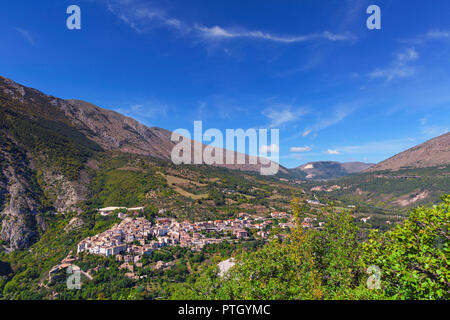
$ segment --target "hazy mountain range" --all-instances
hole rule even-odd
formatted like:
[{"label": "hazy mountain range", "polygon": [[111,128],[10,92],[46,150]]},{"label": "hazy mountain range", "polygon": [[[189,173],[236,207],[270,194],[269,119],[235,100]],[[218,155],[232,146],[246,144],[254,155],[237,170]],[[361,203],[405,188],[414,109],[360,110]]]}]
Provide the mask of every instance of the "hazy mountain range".
[{"label": "hazy mountain range", "polygon": [[351,174],[360,172],[365,170],[374,165],[370,163],[356,162],[351,162],[343,163],[332,161],[320,161],[316,162],[310,162],[290,170],[295,173],[304,173],[305,179],[312,180],[324,180],[333,179],[345,176]]}]

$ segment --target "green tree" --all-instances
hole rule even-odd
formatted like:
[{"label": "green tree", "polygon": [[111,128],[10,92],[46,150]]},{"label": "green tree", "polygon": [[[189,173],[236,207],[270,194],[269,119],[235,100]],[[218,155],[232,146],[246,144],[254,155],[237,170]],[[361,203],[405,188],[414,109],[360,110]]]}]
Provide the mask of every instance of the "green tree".
[{"label": "green tree", "polygon": [[412,210],[408,219],[401,225],[390,231],[383,234],[373,231],[368,241],[363,245],[364,249],[363,261],[365,266],[376,265],[381,269],[381,286],[387,296],[399,299],[448,299],[450,295],[450,268],[449,261],[450,249],[449,245],[450,195],[442,196],[443,203],[432,208],[417,208]]},{"label": "green tree", "polygon": [[349,290],[355,288],[360,283],[363,271],[360,265],[359,260],[361,253],[361,245],[358,240],[359,229],[353,222],[353,217],[349,211],[338,212],[331,204],[325,212],[323,217],[326,221],[324,228],[320,230],[316,230],[312,231],[314,239],[314,254],[317,268],[324,286],[325,294],[325,298],[345,298]]}]

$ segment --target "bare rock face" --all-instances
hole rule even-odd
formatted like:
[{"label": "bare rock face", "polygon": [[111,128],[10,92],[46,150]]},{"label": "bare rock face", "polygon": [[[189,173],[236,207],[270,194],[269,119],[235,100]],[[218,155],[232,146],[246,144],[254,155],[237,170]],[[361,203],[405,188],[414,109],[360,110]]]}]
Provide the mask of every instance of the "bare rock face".
[{"label": "bare rock face", "polygon": [[1,238],[9,243],[9,245],[12,250],[23,249],[31,245],[34,241],[37,235],[37,234],[34,230],[34,226],[29,224],[27,216],[9,216],[9,218],[5,218],[2,223]]},{"label": "bare rock face", "polygon": [[[39,198],[44,193],[52,202],[54,209],[59,212],[78,211],[77,204],[81,201],[86,199],[87,191],[87,185],[79,181],[70,181],[63,175],[49,168],[41,167],[42,177],[42,182],[39,186],[36,181],[33,162],[18,148],[13,154],[0,149],[0,158],[8,164],[0,169],[2,179],[0,179],[0,191],[3,201],[0,205],[1,239],[7,242],[12,250],[21,249],[28,247],[38,238],[38,229],[46,230],[46,221],[40,216],[39,209],[40,202]],[[85,172],[79,175],[84,176]]]},{"label": "bare rock face", "polygon": [[69,232],[73,230],[76,230],[82,227],[85,223],[82,218],[77,217],[73,217],[68,224],[64,229],[67,232]]},{"label": "bare rock face", "polygon": [[38,204],[30,187],[30,182],[29,178],[30,172],[29,168],[30,164],[26,157],[26,154],[19,148],[8,150],[0,149],[0,199],[1,239],[9,243],[10,248],[14,250],[24,248],[30,245],[37,236],[36,219]]},{"label": "bare rock face", "polygon": [[77,211],[79,210],[77,206],[80,201],[86,200],[87,192],[87,186],[78,181],[70,181],[63,175],[55,171],[50,168],[46,168],[43,172],[43,176],[41,184],[42,189],[46,192],[47,196],[52,200],[52,203],[57,212]]},{"label": "bare rock face", "polygon": [[1,239],[7,241],[12,249],[21,249],[30,245],[37,236],[36,222],[37,206],[37,201],[28,193],[29,187],[27,181],[16,172],[13,167],[8,167],[3,172],[8,182],[7,187],[7,192],[9,200],[5,203],[3,211],[1,212],[2,218]]},{"label": "bare rock face", "polygon": [[[70,121],[58,107],[60,99],[48,96],[36,90],[24,87],[8,79],[0,77],[0,221],[0,236],[2,240],[6,241],[12,250],[26,248],[38,239],[38,231],[46,229],[47,224],[40,211],[45,198],[46,210],[54,210],[58,212],[79,211],[79,203],[87,198],[89,179],[87,172],[83,167],[76,175],[66,176],[60,167],[54,166],[56,156],[50,157],[53,149],[42,150],[36,147],[34,136],[19,134],[24,130],[28,130],[32,134],[37,131],[41,140],[48,132],[49,136],[60,138],[59,143],[66,141],[82,141],[83,135],[74,130]],[[56,150],[60,159],[64,156],[64,151]],[[69,161],[69,165],[74,163]]]},{"label": "bare rock face", "polygon": [[107,150],[118,150],[129,153],[144,155],[150,155],[159,158],[166,159],[170,158],[171,151],[173,147],[174,143],[170,140],[171,132],[160,128],[150,128],[145,126],[133,119],[122,115],[114,111],[101,108],[87,102],[76,100],[64,100],[58,99],[55,103],[59,110],[63,111],[66,117],[82,132],[89,138],[94,141]]},{"label": "bare rock face", "polygon": [[[13,250],[25,248],[29,246],[37,239],[38,233],[38,228],[46,230],[46,221],[38,213],[39,201],[35,197],[35,193],[31,192],[29,182],[26,177],[20,176],[12,166],[8,166],[2,173],[6,178],[6,183],[3,183],[5,198],[3,209],[0,213],[1,219],[1,239],[9,243],[9,247]],[[65,176],[53,172],[50,170],[43,173],[45,183],[42,187],[46,194],[51,196],[55,210],[59,212],[78,211],[77,203],[85,199],[87,193],[86,187],[77,182],[71,182]]]}]

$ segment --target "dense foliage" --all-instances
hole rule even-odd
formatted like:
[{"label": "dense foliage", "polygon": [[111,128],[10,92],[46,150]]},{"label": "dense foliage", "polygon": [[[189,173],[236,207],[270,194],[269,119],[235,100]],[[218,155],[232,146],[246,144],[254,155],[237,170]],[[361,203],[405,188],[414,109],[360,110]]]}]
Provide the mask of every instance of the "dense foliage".
[{"label": "dense foliage", "polygon": [[[270,244],[255,252],[245,253],[237,257],[237,265],[223,278],[219,277],[215,266],[207,267],[190,286],[174,287],[172,298],[211,299],[412,299],[450,299],[449,235],[448,237],[450,196],[445,196],[441,205],[430,208],[418,208],[413,210],[408,220],[391,231],[381,234],[374,232],[370,239],[362,243],[358,241],[359,231],[353,224],[350,214],[346,212],[337,214],[330,210],[326,213],[328,220],[323,230],[305,230],[299,223],[288,239],[282,242],[276,239],[272,240]],[[295,201],[293,205],[296,218],[298,223],[306,210]],[[374,277],[380,275],[378,286]],[[379,274],[373,274],[373,270],[380,270]]]},{"label": "dense foliage", "polygon": [[364,253],[363,257],[364,265],[377,265],[381,270],[383,287],[387,296],[402,299],[412,299],[416,298],[429,299],[441,299],[450,297],[450,241],[450,235],[449,231],[450,223],[450,196],[443,196],[443,203],[432,208],[417,208],[412,210],[409,219],[391,231],[383,234],[373,230],[370,240],[363,244]]},{"label": "dense foliage", "polygon": [[[340,179],[326,182],[325,185],[336,185],[341,188],[328,192],[317,192],[317,194],[333,199],[338,199],[349,204],[357,204],[373,212],[377,209],[380,212],[395,212],[398,214],[406,214],[410,208],[422,205],[436,204],[440,201],[440,196],[450,190],[450,165],[443,165],[438,167],[420,168],[407,168],[395,171],[384,171],[351,175]],[[309,182],[310,187],[325,184],[322,182]],[[419,196],[423,194],[423,198]]]},{"label": "dense foliage", "polygon": [[3,142],[2,149],[9,151],[13,151],[17,147],[14,141],[19,141],[26,150],[32,153],[35,159],[43,163],[46,167],[50,167],[59,171],[66,176],[69,180],[76,180],[84,162],[96,152],[101,150],[101,148],[78,131],[65,123],[48,120],[41,118],[30,118],[24,115],[19,114],[12,110],[0,106],[0,136],[3,136]]}]

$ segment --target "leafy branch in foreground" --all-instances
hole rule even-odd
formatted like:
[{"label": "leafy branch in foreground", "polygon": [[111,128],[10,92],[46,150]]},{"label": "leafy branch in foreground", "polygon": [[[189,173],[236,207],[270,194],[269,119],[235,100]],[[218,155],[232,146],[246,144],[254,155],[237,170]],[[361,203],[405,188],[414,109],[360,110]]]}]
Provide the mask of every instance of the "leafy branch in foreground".
[{"label": "leafy branch in foreground", "polygon": [[381,268],[382,276],[382,285],[387,296],[391,296],[401,299],[448,299],[450,295],[450,270],[449,257],[450,253],[449,238],[450,208],[450,194],[442,197],[443,203],[432,208],[426,208],[420,207],[412,210],[409,219],[391,231],[383,234],[373,231],[369,240],[363,244],[364,253],[363,258],[365,265],[376,265]]}]

